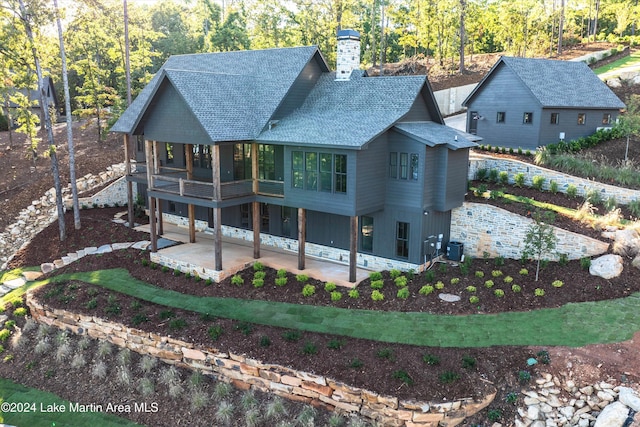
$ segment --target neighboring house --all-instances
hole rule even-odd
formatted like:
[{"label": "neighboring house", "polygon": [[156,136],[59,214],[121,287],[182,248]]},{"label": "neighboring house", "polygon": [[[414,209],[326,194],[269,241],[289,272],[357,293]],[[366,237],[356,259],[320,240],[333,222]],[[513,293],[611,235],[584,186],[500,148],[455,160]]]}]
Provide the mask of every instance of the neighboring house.
[{"label": "neighboring house", "polygon": [[[53,81],[51,77],[44,77],[44,87],[47,105],[51,108],[55,110],[58,117],[62,112],[61,105],[60,105]],[[42,122],[43,114],[40,105],[40,97],[38,89],[29,90],[27,89],[19,89],[18,91],[24,95],[35,104],[31,109],[32,113],[38,116]],[[16,109],[19,107],[16,104],[9,102],[8,106],[11,117],[15,119],[16,115]],[[4,109],[6,109],[6,105],[3,105]]]},{"label": "neighboring house", "polygon": [[561,140],[570,140],[593,134],[599,128],[612,126],[625,105],[593,72],[585,63],[553,60],[506,57],[501,57],[463,103],[467,108],[467,132],[483,137],[483,143],[494,146],[532,149]]},{"label": "neighboring house", "polygon": [[324,254],[340,252],[335,258],[350,262],[350,280],[355,281],[356,262],[365,267],[372,257],[414,265],[423,264],[426,241],[442,234],[445,245],[449,235],[451,209],[461,205],[466,191],[469,149],[475,144],[464,138],[464,133],[445,126],[426,76],[368,77],[359,67],[360,49],[357,32],[339,32],[338,72],[332,72],[316,46],[172,56],[119,119],[111,131],[138,136],[136,148],[139,173],[129,174],[128,179],[139,184],[140,193],[150,197],[151,215],[155,215],[154,203],[158,202],[162,212],[189,218],[191,241],[195,241],[194,221],[206,220],[213,233],[216,270],[222,270],[220,235],[253,229],[254,257],[259,257],[261,243],[287,246],[286,242],[297,242],[300,269],[304,268],[305,242],[322,245]]}]

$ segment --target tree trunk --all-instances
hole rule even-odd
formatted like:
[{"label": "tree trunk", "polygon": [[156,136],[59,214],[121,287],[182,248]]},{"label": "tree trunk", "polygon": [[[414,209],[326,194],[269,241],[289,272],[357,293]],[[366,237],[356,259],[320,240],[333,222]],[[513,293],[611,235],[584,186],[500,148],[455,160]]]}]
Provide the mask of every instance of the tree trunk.
[{"label": "tree trunk", "polygon": [[376,0],[372,0],[371,15],[371,37],[372,67],[376,67],[377,58],[376,55],[376,51],[375,18]]},{"label": "tree trunk", "polygon": [[49,146],[49,152],[51,160],[51,167],[54,180],[54,185],[56,192],[56,200],[60,238],[61,242],[66,239],[66,230],[64,216],[64,208],[62,200],[62,191],[59,172],[57,156],[55,152],[56,148],[53,135],[51,119],[45,94],[43,77],[38,55],[28,15],[23,0],[18,0],[22,20],[25,27],[25,31],[30,44],[32,53],[34,60],[38,81],[41,110],[43,111],[44,123],[46,129]]},{"label": "tree trunk", "polygon": [[460,55],[459,64],[459,70],[461,74],[465,72],[465,59],[464,55],[465,35],[465,18],[466,0],[460,0],[460,40],[459,57]]},{"label": "tree trunk", "polygon": [[559,17],[558,32],[558,39],[557,54],[560,55],[562,54],[563,45],[563,41],[564,19],[564,13],[565,1],[561,0],[560,13]]},{"label": "tree trunk", "polygon": [[59,38],[61,60],[62,62],[62,73],[65,102],[68,147],[69,155],[70,180],[72,192],[72,196],[74,217],[74,227],[77,231],[81,228],[80,213],[76,177],[75,152],[73,140],[72,121],[69,87],[67,67],[66,56],[63,38],[63,31],[58,9],[58,1],[54,0],[54,5]]},{"label": "tree trunk", "polygon": [[131,87],[130,64],[130,53],[129,38],[128,21],[127,0],[123,0],[124,14],[124,27],[125,49],[125,71],[126,75],[127,95],[127,105],[130,105],[132,101],[131,92]]},{"label": "tree trunk", "polygon": [[598,25],[598,18],[599,12],[600,0],[596,0],[595,5],[595,17],[593,33],[594,34],[593,41],[596,42]]},{"label": "tree trunk", "polygon": [[380,49],[380,76],[383,76],[384,72],[384,64],[386,61],[386,51],[385,53],[386,48],[385,43],[385,5],[383,0],[381,12],[381,26]]}]

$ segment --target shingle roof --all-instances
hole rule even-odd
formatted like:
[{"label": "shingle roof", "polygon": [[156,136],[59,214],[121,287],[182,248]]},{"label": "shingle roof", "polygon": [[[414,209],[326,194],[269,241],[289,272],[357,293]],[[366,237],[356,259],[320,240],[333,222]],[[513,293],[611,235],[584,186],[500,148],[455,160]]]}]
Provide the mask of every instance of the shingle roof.
[{"label": "shingle roof", "polygon": [[352,148],[359,148],[386,130],[403,117],[410,109],[426,83],[426,76],[362,77],[354,74],[350,81],[335,81],[335,73],[327,73],[322,76],[301,107],[269,129],[264,130],[257,140],[268,142],[294,142],[301,145],[311,145],[342,146]]},{"label": "shingle roof", "polygon": [[616,109],[624,108],[624,104],[593,72],[585,63],[555,60],[509,57],[501,57],[485,77],[463,103],[465,106],[483,86],[484,82],[489,81],[493,73],[502,64],[514,72],[531,92],[544,108],[593,108]]},{"label": "shingle roof", "polygon": [[275,111],[297,77],[305,66],[318,51],[317,46],[305,47],[171,56],[110,130],[117,132],[133,133],[138,125],[151,99],[164,79],[168,78],[191,107],[198,118],[208,118],[201,122],[213,141],[238,140],[256,137]]},{"label": "shingle roof", "polygon": [[453,150],[475,147],[476,145],[474,141],[480,141],[482,138],[458,130],[444,125],[429,121],[421,122],[403,122],[395,124],[394,129],[423,143],[431,147],[438,145],[444,145]]}]

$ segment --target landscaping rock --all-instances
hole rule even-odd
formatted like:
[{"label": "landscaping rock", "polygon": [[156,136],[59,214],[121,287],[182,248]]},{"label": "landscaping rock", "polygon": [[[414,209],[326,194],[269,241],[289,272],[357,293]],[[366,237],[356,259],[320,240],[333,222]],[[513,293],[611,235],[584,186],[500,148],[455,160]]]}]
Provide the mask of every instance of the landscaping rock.
[{"label": "landscaping rock", "polygon": [[629,408],[621,402],[615,402],[610,404],[605,407],[597,418],[594,427],[622,427],[625,423],[628,417],[629,413]]},{"label": "landscaping rock", "polygon": [[613,253],[623,256],[634,257],[640,252],[640,236],[635,229],[628,228],[621,230],[617,230],[613,232],[606,232],[602,233],[602,236],[614,240],[613,249]]},{"label": "landscaping rock", "polygon": [[623,270],[623,261],[621,256],[612,254],[608,254],[592,260],[589,270],[590,274],[592,275],[601,277],[605,279],[610,279],[619,276]]},{"label": "landscaping rock", "polygon": [[619,387],[619,401],[635,411],[640,413],[640,398],[633,389],[626,387]]},{"label": "landscaping rock", "polygon": [[461,300],[461,297],[456,295],[445,293],[440,293],[439,296],[440,299],[447,302],[457,302]]},{"label": "landscaping rock", "polygon": [[611,88],[618,88],[622,87],[622,83],[620,79],[618,78],[614,78],[606,81],[606,84]]}]

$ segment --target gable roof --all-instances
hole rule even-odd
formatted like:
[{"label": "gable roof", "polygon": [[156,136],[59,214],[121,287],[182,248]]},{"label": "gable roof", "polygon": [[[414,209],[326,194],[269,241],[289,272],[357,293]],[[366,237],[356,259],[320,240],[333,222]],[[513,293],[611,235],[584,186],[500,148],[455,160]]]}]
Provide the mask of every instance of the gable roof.
[{"label": "gable roof", "polygon": [[324,71],[328,71],[328,67],[316,46],[306,47],[227,52],[171,56],[151,81],[140,93],[110,130],[115,132],[134,133],[162,82],[167,79],[171,82],[202,123],[213,142],[217,141],[236,140],[255,138],[281,103],[293,83],[307,63],[316,55]]},{"label": "gable roof", "polygon": [[417,97],[421,92],[427,81],[425,76],[365,77],[354,73],[349,81],[335,81],[335,73],[326,73],[321,77],[300,108],[278,122],[270,129],[265,129],[257,139],[261,141],[275,143],[294,142],[301,145],[313,145],[338,146],[352,148],[360,148],[390,127],[408,113]]},{"label": "gable roof", "polygon": [[498,69],[505,67],[513,71],[523,84],[532,94],[543,108],[574,108],[597,109],[620,109],[625,107],[624,103],[602,82],[584,62],[576,62],[556,60],[510,57],[502,56],[464,101],[462,105],[466,106],[495,76]]},{"label": "gable roof", "polygon": [[395,124],[394,129],[399,132],[425,144],[430,147],[439,145],[443,145],[452,150],[475,147],[478,144],[474,143],[483,139],[477,136],[466,133],[453,128],[429,121],[423,122],[403,122]]}]

